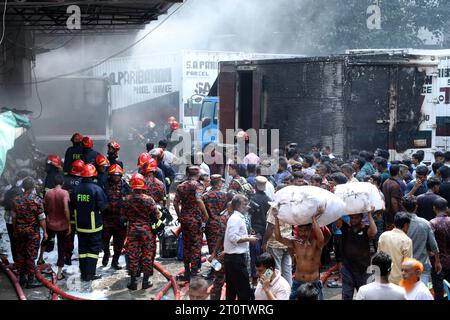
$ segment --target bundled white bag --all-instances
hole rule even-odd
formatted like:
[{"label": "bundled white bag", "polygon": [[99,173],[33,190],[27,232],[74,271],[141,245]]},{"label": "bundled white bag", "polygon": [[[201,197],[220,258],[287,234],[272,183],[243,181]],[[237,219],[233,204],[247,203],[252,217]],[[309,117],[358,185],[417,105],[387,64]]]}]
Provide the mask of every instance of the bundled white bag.
[{"label": "bundled white bag", "polygon": [[369,212],[374,205],[376,211],[385,209],[385,204],[381,196],[379,191],[376,186],[368,182],[356,182],[354,183],[350,183],[338,185],[335,188],[335,192],[334,194],[344,201],[345,205],[345,213],[350,215],[353,214]]},{"label": "bundled white bag", "polygon": [[278,208],[278,219],[291,225],[304,225],[312,222],[312,216],[316,214],[319,206],[325,209],[324,213],[319,217],[318,222],[319,226],[325,226],[341,218],[344,213],[345,203],[339,198],[332,193],[322,188],[311,186],[288,186],[275,193],[275,198],[271,205]]}]

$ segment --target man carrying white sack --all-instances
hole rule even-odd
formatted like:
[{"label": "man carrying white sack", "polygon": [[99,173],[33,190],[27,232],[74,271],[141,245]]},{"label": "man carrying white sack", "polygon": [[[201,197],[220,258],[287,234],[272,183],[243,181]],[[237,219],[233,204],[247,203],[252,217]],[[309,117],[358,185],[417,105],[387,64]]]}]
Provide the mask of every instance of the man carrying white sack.
[{"label": "man carrying white sack", "polygon": [[337,228],[341,230],[342,234],[342,255],[343,261],[341,270],[342,278],[342,300],[352,300],[355,288],[358,291],[360,287],[366,284],[368,276],[367,269],[370,264],[370,239],[374,237],[377,233],[377,228],[373,219],[372,215],[374,211],[374,206],[368,214],[369,226],[366,226],[363,222],[363,213],[350,215],[350,223],[348,224],[339,219],[336,223]]},{"label": "man carrying white sack", "polygon": [[278,217],[278,211],[274,208],[272,212],[275,218],[275,237],[278,242],[280,242],[290,248],[294,249],[296,260],[296,269],[291,291],[290,299],[295,300],[297,296],[297,291],[300,286],[305,283],[312,283],[318,290],[320,292],[319,299],[323,301],[322,285],[320,278],[320,259],[322,250],[325,243],[324,236],[317,221],[324,212],[324,208],[318,208],[317,212],[312,218],[312,223],[299,226],[298,231],[298,237],[294,239],[283,238],[280,229],[280,223]]}]

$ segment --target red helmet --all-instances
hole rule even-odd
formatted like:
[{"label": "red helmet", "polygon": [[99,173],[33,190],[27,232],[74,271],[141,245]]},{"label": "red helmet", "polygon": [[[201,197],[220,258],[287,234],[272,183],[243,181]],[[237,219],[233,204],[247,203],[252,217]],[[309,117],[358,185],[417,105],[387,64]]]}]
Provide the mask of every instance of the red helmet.
[{"label": "red helmet", "polygon": [[86,137],[83,137],[82,142],[83,147],[88,149],[92,149],[94,144],[92,139],[88,136],[84,136]]},{"label": "red helmet", "polygon": [[61,158],[57,155],[49,155],[47,158],[47,164],[53,165],[55,167],[59,169],[63,168],[62,167],[62,163]]},{"label": "red helmet", "polygon": [[156,160],[152,158],[150,158],[142,167],[142,173],[145,174],[152,172],[157,172],[158,166]]},{"label": "red helmet", "polygon": [[168,124],[171,124],[176,121],[176,118],[174,116],[170,116],[168,119]]},{"label": "red helmet", "polygon": [[85,164],[83,160],[77,160],[72,163],[72,167],[70,171],[70,174],[76,176],[80,177],[82,174]]},{"label": "red helmet", "polygon": [[142,153],[138,158],[137,164],[140,168],[141,167],[151,158],[149,154],[147,153]]},{"label": "red helmet", "polygon": [[180,128],[179,123],[176,121],[172,121],[174,122],[170,123],[170,126],[172,130],[176,130]]},{"label": "red helmet", "polygon": [[97,175],[97,171],[94,165],[89,163],[85,165],[81,174],[81,177],[86,178],[96,177]]},{"label": "red helmet", "polygon": [[97,155],[96,159],[95,160],[97,166],[109,166],[110,164],[109,160],[103,155],[99,155],[101,154]]},{"label": "red helmet", "polygon": [[114,151],[118,152],[121,148],[119,144],[115,141],[112,141],[108,143],[108,148],[112,148]]},{"label": "red helmet", "polygon": [[111,175],[118,175],[122,176],[123,174],[123,170],[120,165],[116,164],[113,164],[108,170],[108,174]]},{"label": "red helmet", "polygon": [[131,188],[134,190],[138,189],[141,190],[145,190],[147,189],[144,176],[138,173],[136,173],[131,177],[130,184]]},{"label": "red helmet", "polygon": [[71,142],[75,144],[78,144],[82,142],[83,138],[83,136],[79,133],[77,132],[72,135]]}]

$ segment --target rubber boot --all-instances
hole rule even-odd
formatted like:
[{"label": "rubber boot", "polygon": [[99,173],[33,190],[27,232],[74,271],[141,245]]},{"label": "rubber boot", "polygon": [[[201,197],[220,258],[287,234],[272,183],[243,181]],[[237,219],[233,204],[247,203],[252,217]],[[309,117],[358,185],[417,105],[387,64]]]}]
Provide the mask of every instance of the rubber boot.
[{"label": "rubber boot", "polygon": [[185,264],[185,271],[183,276],[180,276],[179,275],[178,280],[183,281],[190,281],[191,273],[190,269],[190,265],[189,264]]},{"label": "rubber boot", "polygon": [[102,261],[102,265],[105,267],[107,266],[109,261],[110,255],[109,251],[105,251],[104,254]]},{"label": "rubber boot", "polygon": [[120,270],[123,268],[119,265],[118,261],[120,256],[118,256],[114,255],[112,260],[111,267],[116,270]]},{"label": "rubber boot", "polygon": [[154,285],[153,284],[151,281],[149,281],[150,276],[148,275],[144,275],[143,278],[142,285],[142,289],[144,290],[149,288]]},{"label": "rubber boot", "polygon": [[129,284],[127,286],[128,289],[131,290],[137,290],[137,287],[136,276],[131,276]]}]

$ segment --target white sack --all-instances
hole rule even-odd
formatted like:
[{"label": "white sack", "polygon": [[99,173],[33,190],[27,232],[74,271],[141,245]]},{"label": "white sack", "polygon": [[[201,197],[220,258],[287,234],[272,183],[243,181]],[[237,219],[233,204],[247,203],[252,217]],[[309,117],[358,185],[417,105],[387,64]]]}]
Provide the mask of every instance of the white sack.
[{"label": "white sack", "polygon": [[344,201],[345,205],[345,210],[346,214],[353,214],[369,212],[371,210],[371,206],[375,206],[375,211],[385,209],[385,204],[379,192],[378,188],[374,185],[368,182],[357,182],[353,183],[350,183],[338,185],[335,188],[335,192],[334,194]]},{"label": "white sack", "polygon": [[322,188],[311,186],[287,186],[275,193],[275,201],[270,203],[278,208],[278,216],[280,220],[292,225],[302,225],[312,223],[312,216],[316,214],[318,207],[322,207],[326,210],[318,220],[318,223],[321,227],[327,225],[341,218],[344,213],[345,203],[339,198],[332,193]]}]

